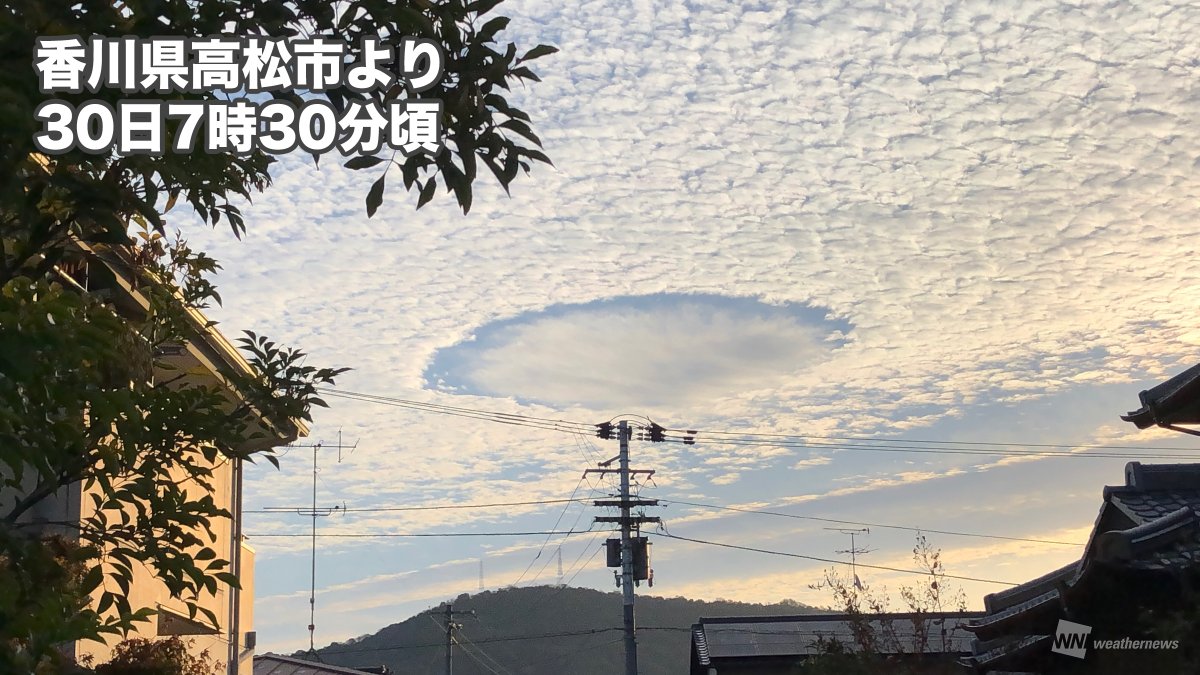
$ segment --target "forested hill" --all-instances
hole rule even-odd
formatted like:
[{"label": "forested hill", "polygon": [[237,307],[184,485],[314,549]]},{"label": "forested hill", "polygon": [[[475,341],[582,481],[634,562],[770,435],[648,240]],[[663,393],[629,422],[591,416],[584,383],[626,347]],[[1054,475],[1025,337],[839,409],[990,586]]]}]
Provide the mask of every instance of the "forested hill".
[{"label": "forested hill", "polygon": [[[475,610],[476,616],[455,617],[462,626],[454,652],[454,675],[486,675],[510,672],[519,675],[612,675],[623,670],[622,619],[621,595],[580,588],[544,586],[498,590],[460,596],[453,601],[453,610]],[[812,608],[789,601],[771,606],[722,601],[710,602],[638,595],[637,604],[639,671],[644,675],[682,675],[687,674],[690,644],[689,628],[699,617],[794,614],[812,612]],[[368,635],[321,649],[320,658],[326,663],[353,667],[386,665],[397,675],[432,675],[444,672],[445,645],[444,617],[434,609]]]}]

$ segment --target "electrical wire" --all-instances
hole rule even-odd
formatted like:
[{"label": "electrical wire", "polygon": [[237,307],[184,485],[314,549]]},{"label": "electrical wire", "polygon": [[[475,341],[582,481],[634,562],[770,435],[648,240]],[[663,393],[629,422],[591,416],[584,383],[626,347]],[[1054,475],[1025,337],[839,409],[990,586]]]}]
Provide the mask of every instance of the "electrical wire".
[{"label": "electrical wire", "polygon": [[503,675],[494,668],[490,666],[468,649],[464,643],[459,641],[459,636],[453,636],[451,640],[460,647],[461,651],[477,663],[484,669],[494,675]]},{"label": "electrical wire", "polygon": [[[664,441],[692,445],[702,441],[723,445],[766,446],[843,451],[847,450],[952,455],[1054,457],[1177,460],[1198,461],[1200,454],[1172,454],[1176,451],[1187,453],[1185,449],[1162,446],[1121,446],[1097,444],[1066,444],[879,438],[848,436],[791,434],[718,430],[697,430],[662,427],[672,435],[664,434]],[[480,410],[337,389],[319,388],[320,393],[346,399],[377,403],[426,412],[574,434],[594,434],[598,425],[586,422]],[[609,422],[620,417],[634,417],[654,424],[647,416],[632,413],[612,417]],[[728,438],[704,439],[703,436],[723,436]],[[1102,452],[1074,452],[1070,450],[1097,450]],[[1018,448],[1037,448],[1041,450],[1022,451]]]},{"label": "electrical wire", "polygon": [[757,514],[837,524],[852,525],[945,535],[982,538],[1065,546],[1084,546],[1083,542],[1070,542],[967,532],[885,524],[793,514],[775,511],[725,506],[672,499],[659,499],[660,504],[674,504],[751,514]]},{"label": "electrical wire", "polygon": [[[501,671],[509,675],[513,675],[511,670],[506,667],[471,640],[461,628],[456,633],[456,639],[461,638],[466,644],[460,643],[466,652],[466,646],[469,645]],[[498,672],[481,662],[479,662],[494,673]]]},{"label": "electrical wire", "polygon": [[545,659],[523,663],[526,667],[548,663],[575,656],[585,652],[621,643],[624,641],[624,637],[581,648],[567,653],[554,656]]},{"label": "electrical wire", "polygon": [[604,547],[596,546],[592,554],[582,566],[576,567],[587,551],[594,546],[598,538],[604,531],[596,531],[572,564],[568,569],[566,573],[572,575],[564,581],[564,588],[568,587],[575,577],[585,569]]},{"label": "electrical wire", "polygon": [[[740,550],[839,565],[844,565],[844,561],[746,546],[691,538],[662,532],[648,532],[657,536],[711,546]],[[959,580],[1013,586],[1020,585],[1014,582],[949,574],[937,574],[942,577]],[[929,572],[886,566],[869,564],[858,562],[857,567],[910,574],[928,576]]]},{"label": "electrical wire", "polygon": [[596,429],[594,423],[491,411],[465,407],[431,403],[393,397],[326,388],[317,388],[319,393],[340,398],[370,402],[433,413],[477,419],[521,426],[532,426],[571,433],[592,432]]},{"label": "electrical wire", "polygon": [[791,434],[710,430],[688,430],[664,427],[665,431],[672,431],[689,436],[710,435],[718,435],[744,437],[783,438],[828,441],[828,440],[862,442],[931,445],[1022,447],[1070,449],[1078,448],[1112,450],[1167,451],[1184,449],[1175,447],[1159,446],[1126,446],[1099,444],[1068,444],[1004,442],[960,441],[934,440],[930,439],[878,438],[851,436]]},{"label": "electrical wire", "polygon": [[[565,499],[535,500],[526,501],[473,504],[425,505],[416,506],[340,508],[334,510],[340,512],[350,513],[361,512],[393,512],[468,509],[505,507],[535,505],[547,505],[586,501],[582,499]],[[262,509],[248,510],[243,510],[243,513],[289,513],[293,511],[309,511],[312,507],[263,507]]]},{"label": "electrical wire", "polygon": [[[990,449],[979,447],[966,448],[956,447],[928,447],[913,445],[890,445],[797,441],[791,442],[741,438],[709,440],[711,444],[758,447],[779,447],[828,451],[832,452],[849,451],[860,451],[922,454],[1021,457],[1114,458],[1127,460],[1134,459],[1152,459],[1200,461],[1200,454],[1152,454],[1108,452],[1075,452],[1048,450],[1022,451],[1002,448]],[[694,437],[678,437],[669,435],[664,437],[664,442],[686,445],[694,445],[702,441]]]},{"label": "electrical wire", "polygon": [[[537,553],[516,581],[510,585],[515,586],[520,583],[536,561],[542,554],[552,535],[547,535]],[[554,525],[552,526],[551,531],[556,530],[570,506],[569,502],[560,513]],[[583,483],[583,477],[581,477],[575,486],[568,500],[573,500],[575,495],[579,488]]]},{"label": "electrical wire", "polygon": [[[590,528],[586,530],[574,531],[532,531],[510,532],[444,532],[422,533],[325,533],[319,532],[315,535],[319,538],[407,538],[438,537],[478,537],[501,536],[517,536],[558,535],[569,536],[575,534],[587,533],[595,530]],[[247,533],[245,537],[274,538],[301,537],[312,537],[312,533]]]},{"label": "electrical wire", "polygon": [[[547,559],[539,570],[531,580],[531,584],[541,577],[542,574],[553,560],[554,556],[547,556]],[[583,507],[580,511],[575,520],[570,527],[570,529],[575,529],[582,517],[587,513],[587,509]],[[559,560],[561,566],[561,560],[562,542],[560,542],[555,550]],[[589,495],[589,499],[594,494],[594,490]]]},{"label": "electrical wire", "polygon": [[[475,644],[486,644],[552,638],[583,636],[623,630],[619,627],[608,627],[610,628],[589,629],[517,636],[505,636],[489,638],[476,639]],[[342,649],[338,650],[326,649],[320,651],[326,655],[336,654],[385,651],[435,647],[444,647],[444,641],[433,643],[427,643],[412,645],[400,645],[354,649]]]}]

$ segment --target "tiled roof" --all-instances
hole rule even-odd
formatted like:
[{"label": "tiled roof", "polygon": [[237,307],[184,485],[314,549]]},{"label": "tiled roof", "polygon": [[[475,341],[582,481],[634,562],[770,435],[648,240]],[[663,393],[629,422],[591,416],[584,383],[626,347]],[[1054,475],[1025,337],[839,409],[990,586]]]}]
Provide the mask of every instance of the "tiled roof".
[{"label": "tiled roof", "polygon": [[704,630],[702,626],[698,624],[692,627],[693,647],[700,665],[707,666],[711,664]]},{"label": "tiled roof", "polygon": [[1044,594],[1073,577],[1078,568],[1078,560],[1063,567],[1017,586],[986,595],[984,599],[986,611],[990,613],[999,612],[1012,606]]},{"label": "tiled roof", "polygon": [[1200,565],[1200,464],[1145,465],[1132,461],[1126,466],[1125,485],[1104,488],[1104,503],[1082,558],[1076,562],[1020,585],[985,597],[986,616],[972,623],[969,628],[980,636],[973,647],[978,654],[964,661],[983,671],[992,666],[1013,665],[1012,660],[1042,648],[1045,636],[1021,633],[1042,624],[1050,608],[1074,598],[1073,588],[1078,586],[1086,593],[1088,576],[1092,568],[1101,565],[1148,571]]},{"label": "tiled roof", "polygon": [[1039,595],[994,613],[990,613],[983,617],[972,622],[965,628],[973,632],[988,629],[994,630],[1000,627],[1005,623],[1020,617],[1043,606],[1054,606],[1058,604],[1060,597],[1060,592],[1055,588]]},{"label": "tiled roof", "polygon": [[986,669],[990,666],[1024,654],[1037,652],[1050,643],[1051,635],[1032,635],[1013,639],[1001,645],[971,656],[961,662],[977,668]]},{"label": "tiled roof", "polygon": [[1123,420],[1133,423],[1140,429],[1155,425],[1163,425],[1194,424],[1200,422],[1200,364],[1150,389],[1139,393],[1142,408],[1122,416]]}]

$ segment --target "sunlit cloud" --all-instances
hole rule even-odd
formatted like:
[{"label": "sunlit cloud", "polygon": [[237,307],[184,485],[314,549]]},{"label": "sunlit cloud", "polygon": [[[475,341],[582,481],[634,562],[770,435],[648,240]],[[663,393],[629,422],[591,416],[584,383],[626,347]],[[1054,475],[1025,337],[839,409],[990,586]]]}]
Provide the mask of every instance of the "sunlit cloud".
[{"label": "sunlit cloud", "polygon": [[[630,412],[676,428],[837,436],[1138,445],[1177,443],[1170,436],[1121,426],[1115,415],[1136,406],[1136,391],[1195,360],[1200,234],[1200,93],[1195,86],[1200,7],[1164,2],[1101,4],[1029,1],[878,4],[583,3],[511,0],[509,37],[525,44],[554,43],[562,52],[539,62],[543,82],[512,96],[533,118],[556,165],[517,181],[512,199],[482,183],[468,217],[440,198],[416,213],[413,198],[392,189],[376,217],[367,220],[360,200],[376,177],[296,155],[280,160],[274,185],[248,208],[245,241],[207,232],[182,213],[168,214],[223,263],[221,329],[252,328],[308,350],[310,364],[352,366],[339,387],[455,406],[592,423]],[[1102,485],[1121,481],[1121,460],[914,455],[791,445],[736,445],[713,434],[694,446],[635,444],[635,464],[658,472],[645,490],[717,503],[805,507],[835,517],[995,531],[1090,528]],[[617,454],[615,444],[593,438],[330,398],[333,409],[316,411],[313,438],[343,436],[360,444],[349,457],[321,454],[317,502],[349,508],[598,497],[613,491],[611,478],[580,482],[582,470]],[[450,538],[395,548],[395,559],[370,555],[371,539],[321,539],[323,585],[391,598],[371,612],[356,609],[356,595],[339,589],[322,609],[329,640],[360,634],[420,610],[437,596],[476,588],[470,564],[431,567],[488,553],[489,587],[514,581],[542,543],[533,537],[514,540]],[[672,544],[657,547],[656,591],[771,601],[805,587],[811,572],[774,569],[767,560],[711,554],[702,565],[672,563]],[[567,528],[588,523],[596,508],[550,506],[331,516],[319,526],[347,533]],[[305,539],[258,539],[258,591],[281,616],[306,612]],[[312,490],[311,455],[297,448],[284,457],[282,472],[257,468],[247,477],[247,507],[308,505]],[[946,547],[974,575],[1026,579],[1065,562],[1061,551],[993,549],[994,559]],[[770,536],[779,523],[668,509],[678,525],[744,542]],[[303,533],[309,524],[301,516],[254,515],[248,530]],[[880,560],[903,561],[910,542],[873,532]],[[296,637],[260,612],[260,643],[267,649]],[[738,313],[741,305],[819,309],[815,321],[779,313]],[[701,297],[710,304],[620,305],[613,298]],[[596,553],[589,536],[562,541],[566,562]],[[575,582],[608,587],[612,575],[592,565]],[[447,378],[438,355],[472,348]],[[412,589],[395,590],[387,575],[411,572]],[[968,586],[975,604],[987,588]]]}]

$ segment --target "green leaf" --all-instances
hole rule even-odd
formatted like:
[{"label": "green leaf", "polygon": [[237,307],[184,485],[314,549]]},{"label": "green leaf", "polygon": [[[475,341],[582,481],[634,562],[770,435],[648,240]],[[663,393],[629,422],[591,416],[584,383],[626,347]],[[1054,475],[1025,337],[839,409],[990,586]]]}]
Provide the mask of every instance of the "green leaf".
[{"label": "green leaf", "polygon": [[458,202],[464,214],[469,213],[472,203],[472,190],[469,182],[465,181],[455,188],[455,194]]},{"label": "green leaf", "polygon": [[475,13],[480,16],[487,13],[496,6],[500,4],[503,0],[477,0],[466,6],[467,11]]},{"label": "green leaf", "polygon": [[366,206],[368,218],[373,216],[382,202],[383,197],[386,174],[379,177],[373,184],[370,189],[366,198]]},{"label": "green leaf", "polygon": [[488,21],[480,30],[478,34],[478,40],[483,43],[490,42],[497,33],[507,27],[510,21],[509,17],[497,17]]},{"label": "green leaf", "polygon": [[373,167],[385,161],[384,159],[378,156],[356,156],[345,163],[344,167],[355,170]]},{"label": "green leaf", "polygon": [[214,577],[224,583],[234,588],[241,588],[239,579],[235,574],[228,572],[214,572]]},{"label": "green leaf", "polygon": [[560,50],[554,46],[543,44],[539,44],[524,54],[520,59],[520,61],[528,61],[556,53]]},{"label": "green leaf", "polygon": [[433,197],[435,193],[437,184],[435,179],[431,177],[422,188],[420,191],[416,209],[420,209],[425,204],[429,202]]}]

